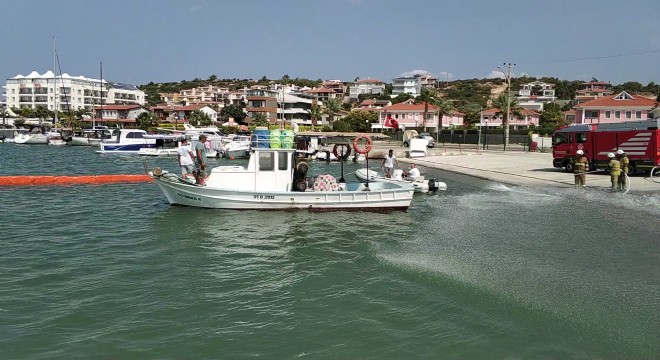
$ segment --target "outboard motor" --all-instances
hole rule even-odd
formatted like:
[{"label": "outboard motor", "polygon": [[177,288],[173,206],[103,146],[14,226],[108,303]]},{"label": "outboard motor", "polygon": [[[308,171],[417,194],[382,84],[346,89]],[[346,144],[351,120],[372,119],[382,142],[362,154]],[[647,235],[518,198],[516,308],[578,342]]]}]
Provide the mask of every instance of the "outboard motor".
[{"label": "outboard motor", "polygon": [[431,178],[428,182],[429,192],[434,192],[440,189],[440,183],[435,178]]}]

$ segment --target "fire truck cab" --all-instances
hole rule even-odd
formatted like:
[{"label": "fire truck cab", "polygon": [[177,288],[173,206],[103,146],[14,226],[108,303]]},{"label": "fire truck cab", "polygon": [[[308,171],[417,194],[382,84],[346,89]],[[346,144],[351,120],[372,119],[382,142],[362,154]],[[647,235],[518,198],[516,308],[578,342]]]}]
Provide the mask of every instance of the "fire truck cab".
[{"label": "fire truck cab", "polygon": [[578,125],[568,126],[557,130],[553,135],[553,167],[562,168],[569,172],[573,171],[572,159],[578,150],[582,150],[589,161],[589,170],[606,169],[609,161],[607,154],[621,150],[625,152],[629,160],[629,173],[633,174],[640,170],[649,171],[656,166],[660,166],[660,119],[646,120],[594,125]]}]

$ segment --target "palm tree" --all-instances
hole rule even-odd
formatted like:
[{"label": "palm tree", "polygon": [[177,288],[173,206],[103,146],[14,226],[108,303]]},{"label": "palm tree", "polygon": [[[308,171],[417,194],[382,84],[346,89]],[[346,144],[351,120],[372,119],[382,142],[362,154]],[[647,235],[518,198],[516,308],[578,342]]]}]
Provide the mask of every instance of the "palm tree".
[{"label": "palm tree", "polygon": [[268,118],[266,114],[262,112],[257,112],[259,113],[254,113],[252,117],[255,126],[268,126]]},{"label": "palm tree", "polygon": [[427,123],[428,119],[427,118],[429,103],[434,104],[437,98],[437,92],[433,89],[426,88],[422,88],[420,95],[416,98],[415,102],[418,104],[424,104],[423,121],[424,126],[424,130],[427,131]]},{"label": "palm tree", "polygon": [[341,110],[342,109],[340,101],[334,98],[329,98],[331,99],[326,100],[323,104],[325,108],[324,113],[328,115],[328,120],[331,128],[333,126],[334,118],[335,114]]},{"label": "palm tree", "polygon": [[438,107],[437,113],[439,121],[438,127],[436,135],[436,142],[439,142],[439,134],[442,129],[442,127],[444,116],[451,116],[454,112],[454,106],[452,102],[446,99],[439,98],[434,100],[434,104]]},{"label": "palm tree", "polygon": [[311,118],[312,126],[312,130],[314,130],[314,128],[317,124],[317,121],[322,117],[323,113],[323,111],[319,105],[314,103],[309,110],[307,110]]},{"label": "palm tree", "polygon": [[506,113],[507,105],[507,99],[509,103],[509,111],[511,115],[518,116],[523,116],[522,112],[522,108],[519,104],[516,98],[512,97],[509,100],[506,94],[502,93],[497,98],[492,101],[493,107],[498,108],[498,111],[494,114],[497,116],[503,116],[503,125],[506,133],[508,132],[509,122],[510,124],[509,114]]}]

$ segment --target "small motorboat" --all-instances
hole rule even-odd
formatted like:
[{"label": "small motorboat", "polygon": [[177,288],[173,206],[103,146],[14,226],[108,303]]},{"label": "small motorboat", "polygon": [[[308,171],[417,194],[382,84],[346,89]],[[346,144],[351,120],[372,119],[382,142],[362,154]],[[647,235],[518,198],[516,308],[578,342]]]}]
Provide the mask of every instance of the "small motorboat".
[{"label": "small motorboat", "polygon": [[67,145],[67,142],[63,139],[61,134],[58,132],[48,132],[47,135],[47,143],[50,145],[58,146],[62,146]]},{"label": "small motorboat", "polygon": [[403,170],[399,169],[394,170],[393,178],[387,178],[384,176],[373,170],[369,170],[365,168],[362,168],[355,171],[355,175],[358,180],[362,182],[366,182],[368,173],[369,178],[369,182],[382,182],[403,183],[412,184],[416,193],[431,193],[439,190],[444,191],[448,189],[446,183],[439,181],[433,178],[427,180],[424,176],[419,176],[412,178],[404,176]]}]

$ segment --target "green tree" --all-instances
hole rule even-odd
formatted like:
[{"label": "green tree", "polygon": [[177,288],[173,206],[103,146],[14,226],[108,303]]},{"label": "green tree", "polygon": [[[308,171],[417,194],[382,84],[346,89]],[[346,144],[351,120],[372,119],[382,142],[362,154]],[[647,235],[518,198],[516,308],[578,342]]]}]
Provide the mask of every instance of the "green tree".
[{"label": "green tree", "polygon": [[37,106],[34,112],[34,116],[38,118],[42,121],[48,119],[52,117],[53,113],[50,111],[44,106],[38,105],[40,106]]},{"label": "green tree", "polygon": [[216,81],[217,80],[217,76],[214,74],[213,74],[209,76],[208,81],[212,83]]},{"label": "green tree", "polygon": [[322,118],[323,112],[322,107],[317,104],[313,103],[310,109],[306,111],[308,112],[311,118],[312,126],[312,130],[314,130],[314,127],[318,125],[318,120]]},{"label": "green tree", "polygon": [[230,117],[233,117],[236,122],[243,125],[246,117],[245,111],[244,113],[243,108],[237,105],[231,104],[231,105],[224,106],[220,112],[220,117],[224,122],[228,121]]},{"label": "green tree", "polygon": [[253,125],[258,126],[268,126],[269,123],[268,118],[266,114],[262,112],[257,112],[259,113],[254,113],[253,117],[254,123],[253,121]]},{"label": "green tree", "polygon": [[508,128],[510,123],[509,115],[506,110],[507,108],[507,100],[509,100],[509,111],[511,115],[520,117],[522,114],[522,108],[519,104],[517,99],[512,96],[508,99],[507,93],[501,93],[497,98],[493,100],[493,106],[499,109],[495,114],[497,116],[503,116],[503,127],[506,132]]},{"label": "green tree", "polygon": [[335,131],[346,132],[366,132],[371,131],[371,123],[378,123],[378,115],[376,112],[369,110],[354,110],[341,119],[337,120],[334,124],[333,128]]},{"label": "green tree", "polygon": [[20,116],[24,118],[30,118],[35,117],[35,110],[30,107],[24,107],[20,109]]},{"label": "green tree", "polygon": [[563,125],[564,121],[564,116],[562,112],[562,108],[559,104],[555,103],[546,103],[544,107],[540,117],[540,126],[545,127],[556,127],[559,125]]},{"label": "green tree", "polygon": [[431,103],[435,103],[437,99],[437,91],[434,89],[426,88],[422,88],[420,95],[416,98],[415,102],[418,104],[423,104],[424,106],[423,119],[422,119],[424,126],[425,132],[427,129],[428,116],[429,104]]},{"label": "green tree", "polygon": [[211,118],[206,114],[200,110],[198,109],[197,109],[192,111],[191,116],[190,114],[189,122],[195,126],[208,126],[212,124],[213,122]]},{"label": "green tree", "polygon": [[401,103],[414,98],[412,95],[405,93],[404,94],[400,94],[396,96],[396,97],[392,99],[392,104],[394,104]]},{"label": "green tree", "polygon": [[434,105],[438,107],[437,113],[439,121],[439,126],[437,130],[437,135],[442,129],[443,120],[445,116],[452,116],[455,110],[452,102],[446,99],[442,98],[433,99]]},{"label": "green tree", "polygon": [[16,128],[20,128],[21,127],[25,124],[25,120],[23,118],[19,118],[14,120],[14,125]]},{"label": "green tree", "polygon": [[137,124],[140,129],[147,130],[150,128],[157,126],[157,120],[156,116],[152,113],[148,112],[143,112],[137,116],[136,121]]},{"label": "green tree", "polygon": [[335,98],[331,98],[323,102],[324,108],[324,113],[328,115],[329,126],[332,128],[333,126],[334,118],[336,114],[337,113],[342,109],[341,104],[341,102]]}]

